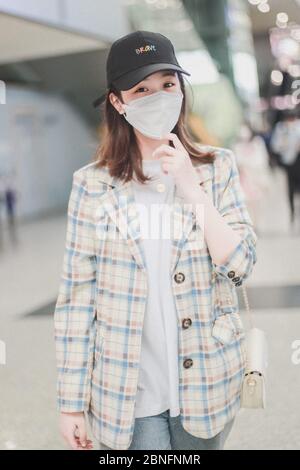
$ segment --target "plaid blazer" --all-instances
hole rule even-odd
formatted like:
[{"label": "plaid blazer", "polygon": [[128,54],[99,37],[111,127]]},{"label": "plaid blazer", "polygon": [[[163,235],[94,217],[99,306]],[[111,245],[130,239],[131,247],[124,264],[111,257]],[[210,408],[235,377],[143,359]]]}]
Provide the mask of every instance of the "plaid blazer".
[{"label": "plaid blazer", "polygon": [[[98,169],[94,161],[74,171],[68,207],[68,219],[62,272],[54,315],[57,370],[57,410],[68,412],[85,411],[95,439],[114,449],[128,449],[132,440],[134,425],[134,414],[144,313],[147,299],[147,274],[139,230],[139,219],[131,183],[109,175],[107,167]],[[172,259],[170,273],[178,319],[179,345],[179,387],[181,423],[186,431],[199,438],[211,438],[221,431],[240,409],[240,392],[246,364],[245,331],[239,312],[237,290],[250,274],[256,261],[256,235],[247,209],[234,153],[228,149],[201,145],[204,150],[215,150],[216,158],[213,163],[194,163],[200,183],[224,219],[240,235],[241,241],[224,263],[218,266],[212,261],[206,243],[195,243],[195,236],[200,233],[201,227],[197,225],[194,212],[189,209],[175,187],[174,215],[183,218],[181,235],[172,239]],[[117,236],[109,236],[113,231]]]}]

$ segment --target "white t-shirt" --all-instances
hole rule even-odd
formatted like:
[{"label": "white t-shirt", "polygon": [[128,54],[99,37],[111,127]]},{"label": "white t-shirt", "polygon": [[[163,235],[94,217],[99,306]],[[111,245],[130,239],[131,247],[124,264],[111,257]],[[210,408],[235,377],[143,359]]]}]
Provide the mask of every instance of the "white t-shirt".
[{"label": "white t-shirt", "polygon": [[[135,417],[144,417],[158,414],[169,409],[171,416],[178,416],[180,412],[178,391],[179,387],[178,368],[178,322],[172,289],[170,271],[171,239],[161,222],[166,220],[166,204],[172,204],[174,195],[174,178],[170,175],[165,175],[161,169],[159,160],[143,160],[144,173],[150,176],[155,175],[155,179],[143,185],[137,181],[132,180],[136,203],[139,212],[142,241],[147,269],[148,285],[148,295],[143,328],[139,375],[136,400]],[[161,203],[162,211],[157,211]]]}]

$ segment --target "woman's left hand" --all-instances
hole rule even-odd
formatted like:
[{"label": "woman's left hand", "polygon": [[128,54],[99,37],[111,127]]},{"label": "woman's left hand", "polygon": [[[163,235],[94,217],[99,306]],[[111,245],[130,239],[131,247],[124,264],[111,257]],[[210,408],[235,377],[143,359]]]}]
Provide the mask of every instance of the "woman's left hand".
[{"label": "woman's left hand", "polygon": [[162,170],[167,174],[170,174],[174,177],[176,185],[181,189],[184,194],[189,194],[194,191],[196,187],[200,188],[199,181],[199,177],[193,166],[190,156],[175,133],[168,133],[165,137],[173,142],[174,146],[163,144],[156,148],[153,154],[153,158],[160,158]]}]

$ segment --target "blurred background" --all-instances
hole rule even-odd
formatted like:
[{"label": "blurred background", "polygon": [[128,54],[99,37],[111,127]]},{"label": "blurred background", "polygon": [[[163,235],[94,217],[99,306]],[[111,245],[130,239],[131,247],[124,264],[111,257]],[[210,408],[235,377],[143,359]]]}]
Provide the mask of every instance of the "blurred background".
[{"label": "blurred background", "polygon": [[[185,82],[188,99],[188,127],[195,140],[202,143],[231,148],[236,154],[243,188],[258,237],[258,261],[247,284],[249,300],[257,325],[265,330],[269,341],[269,364],[267,382],[267,408],[263,410],[241,410],[234,428],[226,444],[227,449],[300,449],[300,363],[295,358],[295,348],[300,337],[300,9],[300,0],[82,0],[0,0],[0,417],[0,449],[65,449],[58,431],[55,389],[56,372],[53,333],[53,317],[64,248],[67,204],[74,170],[92,161],[101,137],[101,111],[92,107],[92,102],[105,89],[105,63],[110,45],[121,36],[137,29],[151,30],[165,34],[174,43],[180,65],[192,74]],[[240,298],[241,312],[247,327],[243,302]]]}]

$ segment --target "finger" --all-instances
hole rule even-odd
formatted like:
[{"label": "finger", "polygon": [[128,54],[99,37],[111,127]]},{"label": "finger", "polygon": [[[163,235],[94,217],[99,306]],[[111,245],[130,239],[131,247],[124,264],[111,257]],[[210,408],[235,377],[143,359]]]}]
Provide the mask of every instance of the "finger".
[{"label": "finger", "polygon": [[70,429],[70,432],[69,430],[65,436],[64,434],[64,438],[67,443],[73,450],[77,450],[78,446],[76,439],[76,438],[72,429]]},{"label": "finger", "polygon": [[177,150],[185,151],[186,153],[186,149],[185,148],[178,137],[175,133],[170,133],[165,136],[165,137],[173,142],[174,146]]},{"label": "finger", "polygon": [[161,162],[161,166],[162,170],[165,174],[168,174],[173,171],[174,167],[174,157],[162,157],[160,161]]},{"label": "finger", "polygon": [[93,443],[91,441],[87,441],[87,445],[84,447],[82,447],[79,440],[77,440],[77,448],[80,450],[88,450],[93,449]]},{"label": "finger", "polygon": [[[87,445],[91,444],[92,442],[92,440],[88,439],[86,441]],[[80,442],[79,437],[75,437],[78,442]]]},{"label": "finger", "polygon": [[84,447],[81,445],[80,438],[75,436],[75,437],[77,444],[79,447],[84,449],[93,447],[93,441],[89,439],[86,440],[86,446]]},{"label": "finger", "polygon": [[175,164],[175,160],[173,156],[163,156],[161,157],[160,158],[160,162],[163,163],[167,163],[172,165]]},{"label": "finger", "polygon": [[163,172],[166,174],[172,174],[172,166],[168,164],[163,164],[162,167]]},{"label": "finger", "polygon": [[[161,160],[163,158],[174,158],[176,155],[176,151],[174,152],[172,152],[161,150],[154,155],[154,159],[159,160]],[[174,148],[173,150],[175,150]]]},{"label": "finger", "polygon": [[87,443],[87,438],[85,422],[83,421],[79,424],[77,425],[78,433],[79,440],[82,447],[85,447]]},{"label": "finger", "polygon": [[80,441],[78,437],[76,439],[78,449],[81,450],[88,450],[93,449],[93,442],[91,440],[87,439],[86,444],[86,446],[82,446]]},{"label": "finger", "polygon": [[[87,439],[86,442],[87,444],[92,442],[92,440],[91,439]],[[75,437],[79,442],[80,440],[80,438],[75,436]]]},{"label": "finger", "polygon": [[155,149],[152,155],[154,158],[158,158],[162,155],[174,155],[176,151],[173,147],[164,144]]}]

